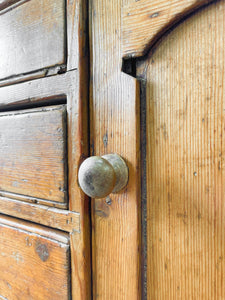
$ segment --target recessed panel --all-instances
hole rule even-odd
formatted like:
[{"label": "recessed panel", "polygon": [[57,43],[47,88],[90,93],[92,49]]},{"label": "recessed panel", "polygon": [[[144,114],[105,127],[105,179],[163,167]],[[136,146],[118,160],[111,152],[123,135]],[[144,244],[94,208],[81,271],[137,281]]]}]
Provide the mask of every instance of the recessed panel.
[{"label": "recessed panel", "polygon": [[42,300],[53,299],[66,300],[70,299],[70,252],[69,239],[68,235],[63,233],[25,222],[5,217],[0,217],[0,260],[1,264],[0,273],[0,299],[16,300],[19,299],[37,299]]},{"label": "recessed panel", "polygon": [[35,71],[41,69],[65,63],[65,37],[66,33],[65,24],[65,0],[31,0],[29,1],[21,1],[12,6],[0,11],[0,79],[6,78]]},{"label": "recessed panel", "polygon": [[225,291],[225,204],[225,92],[225,1],[216,1],[212,5],[200,10],[187,19],[162,38],[160,42],[155,46],[139,67],[138,74],[147,80],[142,88],[146,88],[146,160],[147,177],[146,184],[146,213],[145,217],[146,251],[147,289],[148,299],[224,299]]},{"label": "recessed panel", "polygon": [[48,107],[1,113],[0,117],[0,191],[23,195],[57,202],[66,202],[67,198],[67,178],[66,127],[66,107],[62,105]]}]

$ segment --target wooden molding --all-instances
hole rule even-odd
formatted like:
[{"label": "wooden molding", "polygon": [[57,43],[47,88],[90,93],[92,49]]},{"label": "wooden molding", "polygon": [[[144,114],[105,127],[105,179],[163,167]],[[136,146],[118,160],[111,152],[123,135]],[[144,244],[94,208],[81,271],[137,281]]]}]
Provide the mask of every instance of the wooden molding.
[{"label": "wooden molding", "polygon": [[39,224],[62,230],[66,232],[80,232],[80,214],[78,213],[47,206],[37,204],[29,203],[7,198],[0,196],[0,207],[1,213],[29,221]]},{"label": "wooden molding", "polygon": [[169,1],[161,0],[140,0],[128,5],[123,8],[122,17],[122,27],[123,57],[127,58],[132,57],[139,57],[144,55],[157,38],[171,26],[180,20],[186,15],[192,12],[198,8],[213,1],[211,0],[173,0]]}]

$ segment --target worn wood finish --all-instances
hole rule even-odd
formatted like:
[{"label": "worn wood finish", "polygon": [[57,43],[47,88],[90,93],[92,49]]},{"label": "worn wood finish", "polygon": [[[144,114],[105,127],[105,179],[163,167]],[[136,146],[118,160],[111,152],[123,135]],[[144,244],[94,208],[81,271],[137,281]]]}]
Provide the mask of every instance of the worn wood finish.
[{"label": "worn wood finish", "polygon": [[80,232],[80,217],[79,213],[72,212],[67,210],[64,210],[56,208],[50,208],[43,205],[29,203],[7,198],[0,196],[0,209],[1,213],[22,219],[54,228],[68,232],[77,231],[75,232]]},{"label": "worn wood finish", "polygon": [[20,74],[28,73],[37,70],[52,66],[65,64],[66,60],[65,45],[65,38],[66,30],[65,26],[66,22],[65,17],[65,0],[29,0],[31,1],[20,2],[11,9],[11,7],[0,12],[0,58],[0,79],[11,77]]},{"label": "worn wood finish", "polygon": [[90,99],[91,139],[91,155],[101,155],[111,153],[117,153],[125,159],[129,169],[129,180],[127,188],[119,194],[112,194],[108,197],[100,200],[93,200],[92,213],[92,230],[93,242],[92,246],[93,256],[93,289],[94,299],[140,299],[140,240],[139,215],[140,211],[139,178],[139,115],[138,111],[139,105],[139,88],[136,80],[128,75],[121,73],[121,60],[122,56],[121,47],[121,13],[122,1],[118,0],[112,1],[92,0],[90,9],[91,13],[90,25],[91,43],[91,95]]},{"label": "worn wood finish", "polygon": [[66,113],[65,106],[55,106],[43,108],[23,110],[10,112],[5,112],[0,114],[0,165],[1,171],[0,186],[0,190],[14,193],[21,194],[43,199],[52,200],[56,202],[67,202],[67,165],[66,161],[67,157],[66,148]]},{"label": "worn wood finish", "polygon": [[[68,45],[68,51],[71,50],[71,54],[68,58],[68,69],[77,68],[78,72],[77,84],[76,88],[70,93],[69,100],[67,105],[68,109],[68,134],[71,138],[68,139],[68,152],[69,174],[68,182],[69,184],[69,207],[71,211],[75,211],[80,213],[80,233],[75,231],[70,234],[71,241],[72,279],[72,295],[73,299],[91,299],[91,291],[90,240],[90,206],[88,198],[82,192],[78,185],[78,171],[80,163],[88,156],[88,112],[89,78],[89,71],[88,69],[89,57],[87,37],[87,18],[88,0],[68,0],[66,6],[72,10],[70,18],[72,24],[68,30],[71,32],[70,42]],[[78,107],[74,106],[75,101]]]},{"label": "worn wood finish", "polygon": [[[75,230],[70,233],[71,248],[72,294],[75,299],[90,299],[91,287],[90,259],[89,210],[89,203],[77,184],[77,174],[80,163],[87,155],[88,151],[87,118],[87,87],[88,77],[85,65],[85,56],[84,56],[78,70],[74,70],[60,75],[48,77],[0,88],[0,110],[13,110],[20,108],[32,106],[38,106],[56,103],[67,102],[67,123],[68,145],[68,188],[69,210],[80,214],[80,233]],[[21,197],[20,195],[15,194],[14,199],[22,200]],[[35,199],[30,199],[26,197],[22,201],[27,201],[31,202]],[[57,202],[52,202],[55,206]],[[61,204],[57,206],[61,207]]]},{"label": "worn wood finish", "polygon": [[225,214],[224,155],[225,151],[224,134],[225,121],[224,117],[225,97],[224,91],[225,83],[225,1],[217,1],[186,20],[165,37],[153,50],[148,57],[138,68],[138,75],[146,79],[147,129],[147,283],[148,299],[224,299],[225,291]]},{"label": "worn wood finish", "polygon": [[69,299],[70,291],[70,282],[69,278],[70,266],[70,250],[68,242],[68,237],[66,234],[23,222],[18,222],[10,218],[4,217],[0,217],[0,259],[1,263],[0,274],[0,294],[3,299],[8,299],[12,300],[21,299]]},{"label": "worn wood finish", "polygon": [[67,70],[79,69],[81,72],[85,72],[85,76],[84,79],[87,85],[88,81],[88,74],[87,70],[88,64],[87,65],[89,55],[88,40],[87,18],[88,2],[87,0],[67,0],[67,56],[68,54],[67,61]]},{"label": "worn wood finish", "polygon": [[[55,73],[57,74],[61,67],[54,67],[52,68],[47,69],[43,69],[33,72],[29,73],[11,77],[0,80],[0,87],[1,87],[14,84],[23,82],[44,77],[50,75],[54,75]],[[51,69],[51,74],[49,72]]]},{"label": "worn wood finish", "polygon": [[[32,70],[31,72],[24,74],[16,74],[16,76],[8,77],[4,79],[0,79],[0,86],[5,86],[14,83],[22,82],[34,79],[35,78],[40,78],[54,75],[68,71],[79,69],[80,75],[83,71],[85,74],[85,78],[86,84],[88,81],[88,74],[87,70],[88,64],[87,64],[89,53],[87,43],[88,45],[88,36],[86,28],[87,18],[87,1],[75,0],[66,0],[66,9],[64,6],[64,23],[63,25],[64,31],[62,39],[63,44],[61,44],[64,49],[64,57],[60,65],[58,61],[52,66],[45,63],[44,68]],[[24,1],[17,0],[12,0],[8,1],[2,0],[0,3],[0,10],[7,8],[4,12],[8,13],[7,10],[11,10],[14,6],[11,5],[15,3],[15,7]],[[53,51],[59,52],[60,49],[52,47],[50,50]],[[49,53],[49,50],[50,49],[45,50]]]},{"label": "worn wood finish", "polygon": [[26,202],[43,205],[48,206],[55,207],[63,209],[67,209],[68,208],[68,204],[67,202],[63,203],[55,202],[51,200],[46,200],[29,196],[18,194],[2,191],[0,191],[0,197],[5,197],[7,198],[21,201]]},{"label": "worn wood finish", "polygon": [[[64,74],[43,78],[38,79],[31,81],[4,87],[0,88],[0,111],[6,110],[10,109],[11,110],[15,108],[20,109],[31,106],[43,106],[47,103],[51,103],[56,104],[61,102],[67,100],[68,103],[73,102],[75,112],[78,113],[80,108],[79,106],[80,104],[76,96],[79,94],[79,72],[76,70]],[[74,130],[78,130],[78,123],[77,123]],[[76,121],[79,122],[79,118],[80,117],[76,116]]]},{"label": "worn wood finish", "polygon": [[[66,5],[72,9],[72,19],[74,22],[71,28],[73,33],[71,36],[71,43],[68,47],[68,51],[75,51],[79,57],[72,55],[68,60],[68,68],[76,67],[78,71],[78,75],[77,86],[71,92],[67,106],[68,108],[68,136],[72,138],[68,138],[68,153],[69,175],[68,181],[69,185],[69,207],[71,211],[75,211],[80,213],[80,233],[73,231],[70,236],[71,240],[72,280],[72,295],[73,299],[91,299],[91,268],[90,247],[91,243],[90,238],[90,205],[88,197],[84,195],[78,185],[78,170],[81,163],[88,155],[89,147],[89,138],[88,134],[89,122],[88,106],[89,90],[89,57],[87,33],[88,15],[88,0],[68,0]],[[77,106],[73,105],[77,102]],[[73,9],[76,9],[75,14]],[[76,34],[73,28],[76,29]],[[74,86],[74,81],[71,82]]]},{"label": "worn wood finish", "polygon": [[[87,111],[88,95],[88,84],[89,80],[88,67],[87,24],[87,15],[88,1],[84,0],[41,1],[31,0],[29,1],[22,1],[0,12],[0,22],[2,16],[7,15],[9,21],[9,15],[19,11],[25,16],[27,13],[30,24],[25,20],[24,28],[25,32],[39,21],[35,19],[39,16],[40,26],[37,26],[37,35],[33,34],[32,38],[36,38],[43,28],[45,36],[51,35],[48,41],[41,40],[40,45],[44,44],[46,52],[41,53],[40,60],[43,62],[51,60],[55,55],[59,57],[62,53],[61,49],[64,50],[61,63],[54,61],[54,65],[49,67],[47,64],[42,64],[44,68],[34,71],[33,67],[30,73],[16,75],[5,79],[0,82],[0,86],[6,86],[0,89],[0,110],[22,109],[37,106],[42,106],[48,104],[61,104],[66,102],[67,113],[68,155],[68,187],[69,209],[71,214],[73,212],[80,216],[79,232],[75,227],[71,228],[70,236],[71,258],[71,297],[74,299],[91,299],[90,246],[90,225],[89,220],[90,216],[88,199],[84,196],[77,183],[77,174],[80,163],[88,154],[88,115]],[[10,199],[27,201],[32,203],[37,200],[40,203],[47,205],[51,204],[63,208],[62,203],[57,204],[56,202],[45,201],[24,195],[4,193],[9,195]],[[57,19],[56,24],[62,23],[64,31],[62,36],[60,30],[57,33],[57,27],[53,33],[46,28],[46,31],[43,27],[54,23],[56,17]],[[52,6],[56,6],[56,13],[48,23],[48,11]],[[53,41],[56,42],[61,38],[59,47],[54,47],[54,42],[48,49],[49,42]],[[36,6],[34,10],[24,11],[24,7],[31,7],[33,3]],[[0,4],[5,5],[10,5],[15,1],[1,1]],[[30,81],[25,83],[15,84],[17,82],[21,82],[41,77],[45,77],[40,79]],[[35,205],[35,212],[37,215],[42,212]],[[60,76],[55,74],[70,71]],[[21,39],[18,33],[21,28],[14,34]],[[31,20],[31,13],[33,13],[35,20]],[[57,12],[61,12],[63,16],[63,20],[61,17]],[[40,11],[44,6],[48,9]],[[23,45],[25,51],[27,43]],[[64,33],[67,31],[67,39]]]},{"label": "worn wood finish", "polygon": [[123,19],[123,57],[134,57],[143,56],[157,38],[161,36],[164,31],[168,30],[170,26],[182,19],[184,16],[198,8],[212,1],[213,0],[174,0],[170,1],[166,0],[144,0],[134,1],[123,7]]}]

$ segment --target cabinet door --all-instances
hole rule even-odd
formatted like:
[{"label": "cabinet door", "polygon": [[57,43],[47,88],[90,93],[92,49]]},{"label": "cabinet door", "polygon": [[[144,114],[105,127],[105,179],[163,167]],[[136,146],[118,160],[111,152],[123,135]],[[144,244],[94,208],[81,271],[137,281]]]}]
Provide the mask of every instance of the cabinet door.
[{"label": "cabinet door", "polygon": [[224,153],[225,149],[224,138],[225,114],[224,109],[225,101],[224,92],[225,56],[224,45],[225,29],[224,25],[225,15],[225,1],[219,1],[204,8],[189,16],[169,32],[165,34],[159,42],[155,44],[145,58],[137,61],[137,76],[144,81],[142,103],[146,122],[145,127],[146,132],[144,137],[146,156],[146,173],[144,189],[146,193],[145,203],[146,227],[145,241],[147,288],[148,299],[223,299],[225,295],[224,259],[225,249],[224,239],[225,235],[224,176]]},{"label": "cabinet door", "polygon": [[21,1],[17,0],[0,0],[0,176],[0,299],[50,299],[91,299],[90,233],[90,224],[89,201],[79,188],[77,181],[78,166],[88,154],[88,98],[88,49],[86,44],[87,2],[78,0],[67,1],[63,0],[52,1],[38,0]]},{"label": "cabinet door", "polygon": [[[93,203],[94,294],[97,299],[223,299],[225,295],[224,261],[225,247],[224,238],[225,234],[224,177],[224,78],[225,66],[224,37],[225,1],[167,1],[129,0],[107,1],[93,0],[91,31],[93,35],[92,44],[93,62],[92,104],[92,139],[93,151],[97,154],[112,152],[120,153],[127,161],[129,166],[130,181],[125,192]],[[139,180],[139,169],[141,174],[141,184]]]}]

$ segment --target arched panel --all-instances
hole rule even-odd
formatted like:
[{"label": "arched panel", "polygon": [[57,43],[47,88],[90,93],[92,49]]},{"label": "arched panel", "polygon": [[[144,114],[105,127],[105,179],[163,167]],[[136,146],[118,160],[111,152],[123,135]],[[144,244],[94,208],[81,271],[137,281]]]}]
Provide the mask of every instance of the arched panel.
[{"label": "arched panel", "polygon": [[225,295],[225,162],[225,21],[225,1],[217,1],[197,13],[186,20],[166,36],[162,40],[153,50],[145,61],[139,62],[137,75],[146,80],[146,194],[146,243],[147,289],[148,299],[224,299]]},{"label": "arched panel", "polygon": [[172,25],[182,19],[187,14],[208,3],[212,2],[212,0],[173,0],[169,1],[161,0],[136,0],[123,8],[123,25],[122,23],[123,28],[122,32],[123,38],[123,55],[125,58],[132,57],[139,57],[144,55],[156,39],[166,30]]}]

